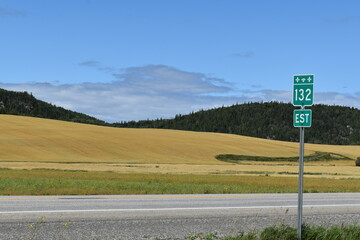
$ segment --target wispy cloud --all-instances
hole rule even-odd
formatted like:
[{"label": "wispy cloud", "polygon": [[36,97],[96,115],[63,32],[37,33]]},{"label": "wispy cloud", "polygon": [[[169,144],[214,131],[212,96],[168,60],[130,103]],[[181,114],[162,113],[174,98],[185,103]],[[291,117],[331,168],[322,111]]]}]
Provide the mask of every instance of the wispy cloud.
[{"label": "wispy cloud", "polygon": [[84,61],[86,62],[82,62],[78,64],[79,66],[90,67],[97,69],[97,70],[106,72],[110,73],[114,73],[116,72],[116,68],[110,67],[103,67],[100,62],[96,61]]},{"label": "wispy cloud", "polygon": [[339,105],[355,107],[360,109],[360,92],[357,92],[353,94],[347,94],[335,92],[319,92],[321,93],[316,93],[315,98],[316,96],[315,100],[318,99],[316,102],[331,105]]},{"label": "wispy cloud", "polygon": [[251,87],[254,88],[259,88],[257,89],[262,88],[262,85],[258,84],[257,84],[252,84]]},{"label": "wispy cloud", "polygon": [[25,12],[20,11],[15,9],[12,9],[0,8],[0,17],[5,17],[9,16],[18,17],[27,15],[25,13]]},{"label": "wispy cloud", "polygon": [[331,24],[344,24],[355,21],[360,21],[360,15],[355,15],[357,16],[348,16],[339,18],[335,18],[327,19],[326,21]]},{"label": "wispy cloud", "polygon": [[[290,102],[292,97],[291,91],[287,91],[255,88],[248,90],[239,90],[232,88],[230,84],[223,79],[213,78],[201,73],[188,72],[164,65],[147,65],[147,66],[127,68],[122,71],[116,69],[114,82],[102,83],[59,84],[53,83],[23,83],[16,84],[0,83],[0,88],[11,90],[32,92],[34,96],[42,100],[73,110],[85,113],[110,122],[160,118],[170,118],[178,114],[186,114],[192,111],[230,105],[237,103],[263,101],[275,101]],[[316,94],[316,103],[332,104],[350,106],[360,108],[360,91],[352,95],[335,92],[321,92]],[[102,64],[95,64],[87,63],[97,68]]]},{"label": "wispy cloud", "polygon": [[97,67],[101,64],[97,61],[85,61],[80,63],[79,62],[79,66],[93,67]]},{"label": "wispy cloud", "polygon": [[241,52],[233,54],[234,57],[243,58],[250,58],[254,56],[255,54],[254,52],[250,51],[243,51],[245,52]]},{"label": "wispy cloud", "polygon": [[133,89],[137,91],[145,92],[155,94],[172,94],[176,93],[181,94],[185,93],[188,94],[196,94],[219,93],[228,92],[230,89],[227,82],[222,79],[215,78],[206,76],[205,74],[184,71],[165,65],[150,65],[142,67],[134,67],[126,69],[124,73],[112,75],[122,82],[120,83],[125,87]]}]

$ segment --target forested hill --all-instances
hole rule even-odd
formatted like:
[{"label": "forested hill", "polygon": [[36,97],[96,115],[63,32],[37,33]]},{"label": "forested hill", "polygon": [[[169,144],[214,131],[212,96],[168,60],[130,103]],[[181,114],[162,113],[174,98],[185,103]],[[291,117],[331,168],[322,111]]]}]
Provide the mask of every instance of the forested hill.
[{"label": "forested hill", "polygon": [[[263,138],[288,141],[298,141],[299,137],[299,129],[293,127],[293,110],[297,109],[290,104],[276,102],[239,104],[228,107],[224,107],[208,110],[204,110],[186,115],[176,115],[174,119],[164,119],[124,122],[110,124],[87,115],[80,113],[64,109],[37,99],[27,92],[20,92],[8,91],[0,88],[0,114],[8,114],[29,116],[68,121],[109,126],[118,127],[141,128],[155,128],[227,133]],[[305,141],[311,143],[354,145],[360,145],[360,110],[355,108],[337,106],[315,105],[309,108],[313,110],[313,120],[311,128],[306,129],[305,134]]]},{"label": "forested hill", "polygon": [[0,88],[0,114],[8,114],[28,116],[44,118],[60,120],[76,122],[92,124],[105,125],[106,123],[93,117],[80,113],[64,109],[37,99],[31,94],[24,92],[17,92],[5,90]]},{"label": "forested hill", "polygon": [[[224,107],[208,110],[204,110],[186,115],[178,115],[173,119],[163,119],[115,123],[114,126],[136,128],[158,128],[212,132],[227,133],[278,140],[291,141],[299,141],[299,129],[293,126],[293,110],[297,108],[288,103],[268,102],[266,103],[251,103],[234,105],[229,107]],[[305,141],[309,143],[336,144],[353,144],[360,145],[360,109],[338,106],[316,105],[309,108],[313,110],[313,120],[311,128],[306,129],[305,134]]]}]

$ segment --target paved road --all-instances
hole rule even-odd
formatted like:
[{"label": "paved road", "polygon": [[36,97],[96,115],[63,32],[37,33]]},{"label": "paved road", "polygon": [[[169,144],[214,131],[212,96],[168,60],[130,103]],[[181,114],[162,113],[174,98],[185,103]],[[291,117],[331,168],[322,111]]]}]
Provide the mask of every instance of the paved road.
[{"label": "paved road", "polygon": [[[220,235],[234,235],[240,231],[258,230],[271,225],[285,223],[295,226],[296,220],[297,194],[235,194],[230,195],[152,195],[122,196],[118,195],[104,196],[0,196],[0,239],[142,239],[183,239],[187,236],[198,233],[212,233],[216,232]],[[327,193],[325,194],[304,194],[304,221],[308,223],[325,224],[337,224],[344,223],[360,225],[360,193]]]}]

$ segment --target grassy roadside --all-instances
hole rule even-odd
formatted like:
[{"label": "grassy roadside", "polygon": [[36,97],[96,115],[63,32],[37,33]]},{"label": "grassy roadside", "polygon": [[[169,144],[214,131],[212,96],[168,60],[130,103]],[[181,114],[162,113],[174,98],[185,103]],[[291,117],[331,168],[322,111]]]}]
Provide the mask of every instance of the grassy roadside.
[{"label": "grassy roadside", "polygon": [[[298,240],[297,235],[296,229],[286,225],[277,226],[269,227],[265,229],[259,233],[240,233],[236,236],[220,237],[216,234],[209,234],[205,235],[203,234],[193,235],[186,238],[192,240]],[[305,240],[356,240],[360,239],[360,226],[334,226],[329,228],[325,228],[320,226],[314,226],[304,225],[302,233],[302,239]]]},{"label": "grassy roadside", "polygon": [[[0,169],[0,195],[67,195],[72,194],[77,195],[100,194],[172,194],[243,193],[282,193],[297,192],[297,178],[287,177],[251,176],[211,175],[171,174],[128,174],[109,172],[62,171],[58,170],[20,170]],[[322,179],[305,177],[304,187],[306,192],[354,192],[359,191],[360,179]]]}]

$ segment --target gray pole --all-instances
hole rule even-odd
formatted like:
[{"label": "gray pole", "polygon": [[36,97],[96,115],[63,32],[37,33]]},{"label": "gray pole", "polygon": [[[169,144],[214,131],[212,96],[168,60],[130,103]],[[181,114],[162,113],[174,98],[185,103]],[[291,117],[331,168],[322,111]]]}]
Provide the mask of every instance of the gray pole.
[{"label": "gray pole", "polygon": [[300,148],[299,167],[299,172],[298,191],[298,218],[297,227],[298,239],[301,240],[302,238],[302,219],[303,199],[303,183],[304,163],[304,158],[303,160],[304,154],[304,127],[300,127]]}]

